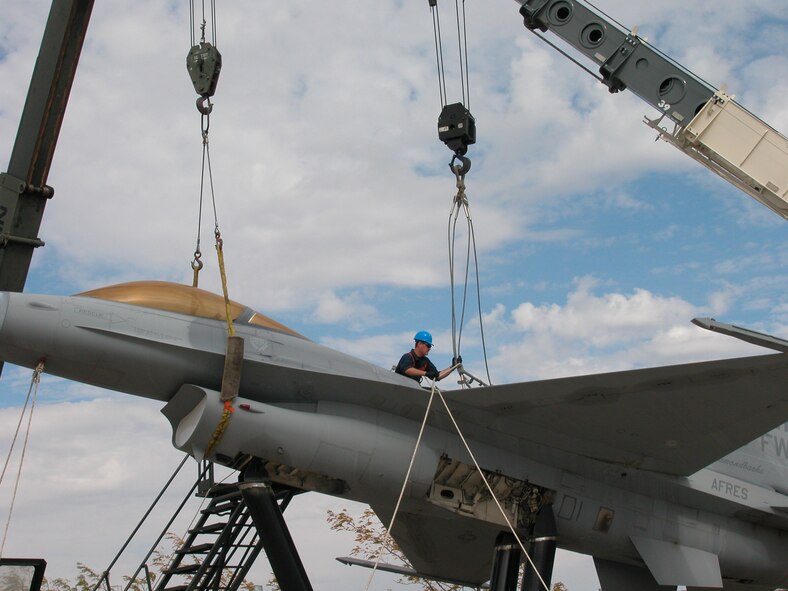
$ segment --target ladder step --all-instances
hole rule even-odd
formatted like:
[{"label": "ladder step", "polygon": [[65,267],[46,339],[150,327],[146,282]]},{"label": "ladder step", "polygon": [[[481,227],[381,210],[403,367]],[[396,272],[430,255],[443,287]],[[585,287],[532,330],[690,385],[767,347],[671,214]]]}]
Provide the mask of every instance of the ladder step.
[{"label": "ladder step", "polygon": [[166,569],[162,571],[165,574],[177,575],[193,573],[200,569],[201,564],[189,564],[170,569]]},{"label": "ladder step", "polygon": [[236,507],[238,503],[237,499],[230,499],[210,504],[209,506],[201,510],[201,513],[205,515],[220,515],[231,512]]},{"label": "ladder step", "polygon": [[209,552],[208,551],[215,545],[211,543],[204,543],[185,548],[181,548],[175,552],[182,555],[189,554],[196,554]]},{"label": "ladder step", "polygon": [[212,533],[217,533],[222,531],[227,524],[226,522],[216,522],[216,523],[205,525],[201,527],[195,528],[189,531],[189,533],[201,534]]},{"label": "ladder step", "polygon": [[238,485],[233,483],[218,483],[211,488],[207,496],[214,497],[218,497],[230,494],[239,492]]}]

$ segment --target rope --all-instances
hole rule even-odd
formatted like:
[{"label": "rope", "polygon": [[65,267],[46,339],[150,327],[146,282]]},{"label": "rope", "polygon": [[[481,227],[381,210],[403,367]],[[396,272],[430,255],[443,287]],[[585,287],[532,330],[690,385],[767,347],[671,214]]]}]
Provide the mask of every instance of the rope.
[{"label": "rope", "polygon": [[380,546],[373,568],[366,585],[365,591],[368,591],[379,564],[385,544],[389,537],[399,510],[415,459],[429,415],[434,397],[435,392],[438,391],[435,380],[433,382],[430,397],[409,464],[389,525],[384,535],[384,539]]},{"label": "rope", "polygon": [[182,468],[190,456],[186,454],[158,495],[152,503],[139,522],[109,565],[102,574],[93,589],[95,591],[99,588],[101,582],[105,580],[109,583],[109,575],[111,570],[145,521],[175,478]]},{"label": "rope", "polygon": [[538,31],[533,31],[537,37],[546,43],[565,57],[574,63],[596,80],[603,83],[605,82],[602,77],[598,75],[582,63],[555,44]]},{"label": "rope", "polygon": [[[196,245],[194,256],[191,266],[193,270],[193,287],[198,287],[198,275],[203,266],[200,249],[203,201],[204,197],[206,169],[208,176],[208,180],[214,217],[214,227],[215,245],[225,306],[225,317],[227,324],[228,339],[235,338],[235,333],[231,309],[231,301],[229,297],[227,276],[223,248],[223,241],[219,226],[210,154],[209,139],[210,116],[213,106],[208,95],[203,95],[198,101],[198,109],[201,113],[202,157]],[[207,457],[211,454],[221,439],[229,423],[233,410],[232,401],[237,395],[237,390],[229,400],[225,400],[222,415],[205,452]],[[211,0],[211,13],[213,42],[214,48],[216,44],[216,15],[215,0]],[[206,22],[205,17],[205,0],[202,0],[202,22],[201,27],[202,35],[201,42],[205,41]],[[190,5],[192,20],[192,40],[194,45],[194,0],[191,0]]]},{"label": "rope", "polygon": [[213,193],[212,175],[210,171],[210,156],[208,146],[208,129],[210,124],[209,113],[203,113],[201,119],[203,146],[201,169],[200,188],[198,206],[198,213],[196,246],[194,253],[194,258],[191,264],[193,271],[193,287],[198,287],[198,275],[203,266],[201,259],[201,252],[200,248],[204,189],[206,159],[208,160],[209,174],[211,178],[211,188]]},{"label": "rope", "polygon": [[443,404],[453,425],[472,460],[487,489],[510,530],[514,536],[521,550],[536,574],[539,580],[546,591],[550,591],[549,587],[545,582],[534,563],[521,540],[503,509],[474,455],[471,450],[454,417],[445,399],[440,390],[436,388],[437,393]]},{"label": "rope", "polygon": [[227,279],[223,251],[223,241],[217,224],[215,232],[217,254],[219,265],[222,287],[225,304],[225,311],[229,337],[235,336],[233,321],[231,311],[231,302],[229,296],[227,284]]},{"label": "rope", "polygon": [[218,424],[209,442],[205,452],[205,457],[209,457],[222,438],[225,431],[229,424],[234,409],[232,406],[232,399],[224,402],[223,412]]},{"label": "rope", "polygon": [[[194,0],[190,0],[189,6],[190,14],[190,38],[192,46],[196,45],[195,27],[201,29],[201,42],[205,42],[205,32],[207,24],[206,17],[206,11],[205,0],[201,0],[201,20],[199,25],[196,25],[195,21],[196,15],[194,5]],[[212,23],[211,31],[212,35],[212,44],[216,47],[216,33],[217,29],[216,24],[216,15],[215,0],[211,0],[210,10]]]},{"label": "rope", "polygon": [[441,108],[447,104],[447,94],[445,84],[445,73],[443,60],[442,43],[442,39],[440,27],[440,23],[437,0],[430,0],[429,3],[433,21],[433,26],[434,40],[436,52],[437,70]]},{"label": "rope", "polygon": [[537,576],[545,591],[551,591],[533,561],[495,494],[454,417],[441,391],[437,386],[437,382],[433,381],[429,400],[410,461],[391,520],[387,528],[371,573],[364,591],[368,591],[380,561],[385,544],[389,537],[396,519],[401,503],[424,432],[434,398],[436,392],[442,403],[451,421],[466,450],[471,458],[489,493],[521,550]]},{"label": "rope", "polygon": [[468,72],[467,47],[467,35],[465,13],[465,0],[462,0],[462,18],[460,18],[460,12],[458,0],[455,0],[455,9],[458,39],[458,47],[459,65],[461,86],[463,102],[468,110],[470,110],[470,93]]},{"label": "rope", "polygon": [[[465,192],[465,185],[463,167],[450,165],[455,175],[457,191],[449,214],[448,233],[449,267],[450,276],[451,298],[452,348],[455,359],[459,359],[461,351],[461,340],[464,323],[468,289],[468,278],[470,267],[470,255],[473,251],[478,314],[483,355],[488,384],[492,383],[490,375],[484,330],[480,293],[479,269],[474,227],[467,196]],[[459,328],[457,324],[455,286],[455,249],[457,226],[460,210],[464,212],[466,220],[468,235],[468,244],[466,249],[465,272]],[[468,385],[466,381],[462,380],[463,386]],[[467,373],[460,368],[461,375]],[[471,376],[472,380],[481,381]]]},{"label": "rope", "polygon": [[31,382],[17,427],[0,478],[0,485],[6,472],[16,441],[29,399],[31,402],[30,410],[18,469],[16,477],[9,511],[4,530],[2,542],[0,545],[0,558],[2,558],[16,498],[29,437],[40,377],[44,369],[44,360],[42,359],[38,364],[33,373]]},{"label": "rope", "polygon": [[[460,11],[459,0],[455,0],[455,8],[458,48],[459,66],[462,101],[470,110],[470,92],[467,43],[467,32],[465,6],[465,0],[462,0],[462,7]],[[436,53],[437,73],[441,107],[445,107],[448,102],[446,86],[445,66],[443,57],[442,36],[437,0],[428,0],[432,16],[434,41]]]},{"label": "rope", "polygon": [[[177,508],[166,525],[162,529],[158,537],[152,545],[135,572],[132,576],[128,578],[128,582],[123,591],[128,591],[135,582],[140,571],[147,567],[146,563],[168,531],[175,520],[190,499],[197,488],[200,481],[208,471],[211,464],[208,464],[202,471],[198,473],[198,477]],[[203,498],[191,522],[187,528],[187,532],[193,525],[207,498]]]}]

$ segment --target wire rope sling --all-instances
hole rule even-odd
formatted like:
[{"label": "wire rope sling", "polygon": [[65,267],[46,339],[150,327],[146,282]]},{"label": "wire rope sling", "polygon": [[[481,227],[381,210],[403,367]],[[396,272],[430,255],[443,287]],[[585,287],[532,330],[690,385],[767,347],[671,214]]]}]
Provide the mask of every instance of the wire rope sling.
[{"label": "wire rope sling", "polygon": [[201,117],[202,159],[196,245],[191,266],[193,273],[193,287],[198,287],[199,272],[203,267],[200,239],[206,175],[207,171],[214,217],[214,236],[225,306],[228,337],[220,399],[224,405],[223,414],[205,451],[206,457],[211,454],[220,441],[233,413],[233,400],[238,396],[244,348],[243,338],[235,335],[232,317],[223,247],[223,241],[219,227],[209,145],[210,117],[214,107],[211,98],[215,93],[222,65],[222,58],[216,46],[216,17],[215,0],[210,0],[211,36],[212,43],[206,40],[206,1],[202,0],[202,12],[199,27],[201,35],[198,43],[195,34],[196,25],[195,0],[190,0],[191,34],[192,45],[186,60],[187,70],[197,95],[196,105]]},{"label": "wire rope sling", "polygon": [[[469,146],[476,142],[476,122],[470,111],[470,94],[465,0],[455,0],[455,9],[458,44],[459,67],[462,101],[449,104],[446,86],[446,73],[438,0],[428,0],[432,17],[441,110],[438,119],[438,137],[454,154],[448,166],[454,175],[457,192],[454,197],[449,215],[448,234],[449,269],[451,288],[452,345],[454,358],[460,375],[460,382],[463,387],[469,387],[475,384],[488,386],[491,382],[484,335],[477,250],[472,218],[466,192],[465,178],[471,167],[471,160],[466,155]],[[472,252],[475,273],[478,316],[487,382],[482,381],[465,370],[462,364],[461,347],[469,287],[469,276]],[[464,286],[462,290],[459,318],[458,313],[456,281],[457,261],[457,235],[460,213],[464,214],[468,238],[465,261]]]}]

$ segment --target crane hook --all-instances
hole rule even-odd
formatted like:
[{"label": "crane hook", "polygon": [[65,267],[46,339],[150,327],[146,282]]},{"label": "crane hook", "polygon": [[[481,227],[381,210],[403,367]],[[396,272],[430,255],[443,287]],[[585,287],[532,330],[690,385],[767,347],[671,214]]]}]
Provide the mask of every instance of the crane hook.
[{"label": "crane hook", "polygon": [[196,105],[199,112],[204,115],[207,115],[211,113],[213,106],[210,100],[210,97],[206,95],[196,98]]},{"label": "crane hook", "polygon": [[[471,167],[471,160],[467,157],[459,153],[455,153],[452,159],[449,164],[450,169],[459,176],[465,176],[469,171]],[[455,161],[460,160],[461,166],[455,168]]]}]

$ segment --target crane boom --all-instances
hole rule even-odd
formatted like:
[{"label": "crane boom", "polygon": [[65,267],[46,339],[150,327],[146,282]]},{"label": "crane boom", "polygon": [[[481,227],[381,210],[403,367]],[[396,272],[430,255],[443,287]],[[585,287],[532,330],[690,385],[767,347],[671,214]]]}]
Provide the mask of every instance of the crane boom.
[{"label": "crane boom", "polygon": [[[736,103],[732,97],[714,88],[676,62],[652,47],[634,31],[627,31],[603,14],[578,0],[517,0],[525,26],[532,31],[551,31],[598,65],[602,80],[612,94],[627,88],[661,112],[661,116],[645,122],[659,133],[659,137],[682,151],[774,211],[784,219],[788,219],[788,138]],[[666,117],[674,123],[671,131],[661,124]]]}]

